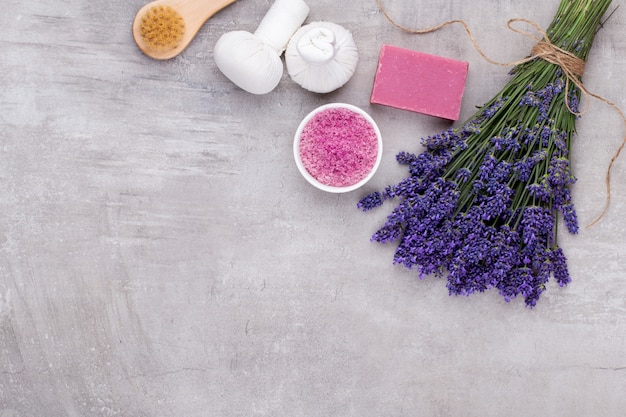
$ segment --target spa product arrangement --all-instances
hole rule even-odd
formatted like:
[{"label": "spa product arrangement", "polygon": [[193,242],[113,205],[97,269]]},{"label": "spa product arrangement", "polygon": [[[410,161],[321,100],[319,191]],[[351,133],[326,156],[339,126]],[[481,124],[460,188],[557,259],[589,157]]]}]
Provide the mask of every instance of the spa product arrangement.
[{"label": "spa product arrangement", "polygon": [[[214,59],[219,70],[233,83],[247,92],[260,95],[269,93],[279,84],[284,72],[282,57],[283,53],[290,78],[305,89],[317,93],[328,93],[342,87],[354,74],[358,61],[358,51],[351,33],[340,25],[329,22],[315,22],[302,26],[310,11],[309,6],[302,0],[275,0],[254,33],[238,30],[223,34],[214,47]],[[168,59],[177,56],[189,45],[202,25],[213,15],[236,0],[157,0],[143,6],[138,12],[134,20],[132,29],[134,38],[138,46],[146,55],[156,59]]]},{"label": "spa product arrangement", "polygon": [[[587,92],[580,81],[593,40],[611,0],[562,0],[556,14],[546,32],[526,19],[511,19],[532,25],[541,34],[529,57],[512,64],[512,78],[499,93],[460,126],[422,139],[423,153],[399,152],[397,162],[408,167],[409,177],[361,199],[356,206],[366,212],[394,198],[397,203],[384,224],[372,237],[373,242],[397,243],[393,262],[418,271],[420,277],[431,275],[446,277],[449,294],[466,295],[496,288],[506,301],[522,296],[527,306],[535,306],[552,275],[561,287],[570,282],[566,258],[556,239],[559,215],[570,233],[578,233],[578,223],[570,188],[575,181],[569,158],[581,96],[600,98]],[[310,10],[304,0],[276,0],[253,33],[239,30],[223,34],[214,46],[214,59],[219,70],[238,87],[254,95],[271,93],[283,78],[283,59],[292,80],[311,93],[325,94],[344,86],[355,73],[360,56],[350,31],[332,22],[314,22],[303,26]],[[296,165],[307,182],[324,191],[338,193],[357,190],[373,177],[382,159],[382,138],[376,123],[365,111],[349,104],[333,103],[316,108],[302,120],[296,131],[293,148]],[[455,121],[459,118],[469,63],[385,44],[382,45],[370,97],[370,103]],[[174,2],[158,1],[141,9],[132,29],[139,46],[148,55],[161,60],[179,53],[196,31],[198,22],[188,18],[192,0]],[[203,8],[206,17],[235,0],[221,0]],[[160,20],[169,28],[166,33],[152,34],[153,21]],[[413,33],[427,33],[453,23],[462,23],[474,42],[466,23],[456,20]],[[626,125],[624,115],[613,103],[603,100],[619,111]],[[386,18],[394,23],[377,0]],[[490,62],[475,43],[476,50]]]}]

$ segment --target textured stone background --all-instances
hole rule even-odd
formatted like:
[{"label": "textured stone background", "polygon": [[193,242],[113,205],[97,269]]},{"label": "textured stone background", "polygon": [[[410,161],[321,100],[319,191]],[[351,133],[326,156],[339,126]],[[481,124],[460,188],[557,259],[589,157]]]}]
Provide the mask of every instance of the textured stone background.
[{"label": "textured stone background", "polygon": [[[562,232],[560,242],[569,258],[573,283],[564,290],[551,285],[535,310],[526,309],[520,299],[507,305],[495,291],[469,297],[448,297],[445,282],[432,277],[419,281],[413,272],[391,265],[393,247],[368,242],[371,235],[383,221],[390,208],[363,214],[354,207],[362,195],[401,179],[406,173],[393,159],[398,150],[419,150],[419,138],[450,126],[443,120],[368,104],[380,45],[387,43],[471,62],[461,120],[494,95],[508,79],[507,69],[484,62],[458,25],[422,37],[403,33],[386,22],[374,1],[307,0],[312,10],[307,21],[330,20],[352,30],[361,55],[357,73],[344,88],[325,96],[304,91],[285,75],[278,88],[266,96],[253,96],[234,87],[215,67],[211,48],[222,33],[237,29],[253,31],[271,4],[269,0],[240,0],[214,17],[181,56],[165,62],[151,60],[139,52],[130,33],[131,22],[144,1],[4,0],[0,28],[0,417],[127,416],[360,416],[618,416],[626,407],[626,277],[625,157],[614,166],[613,204],[602,223],[573,237]],[[292,155],[292,135],[302,117],[316,106],[337,100],[363,107],[377,120],[385,139],[385,154],[378,174],[364,190],[342,195],[327,195],[309,186],[296,170]],[[559,1],[434,1],[386,0],[390,12],[407,26],[422,27],[457,17],[467,21],[486,53],[502,63],[528,55],[533,41],[506,30],[506,19],[523,16],[547,27]],[[604,202],[604,172],[625,131],[615,112],[595,100],[579,124],[579,136],[573,153],[576,176],[575,199],[582,224],[592,221]],[[621,7],[597,37],[585,77],[586,87],[625,108],[626,11]]]}]

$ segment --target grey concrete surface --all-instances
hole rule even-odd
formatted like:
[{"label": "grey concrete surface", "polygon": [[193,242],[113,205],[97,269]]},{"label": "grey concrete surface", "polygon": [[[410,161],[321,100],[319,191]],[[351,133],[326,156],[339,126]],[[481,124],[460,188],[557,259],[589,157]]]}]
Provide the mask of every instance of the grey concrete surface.
[{"label": "grey concrete surface", "polygon": [[[380,46],[387,43],[470,62],[461,120],[468,116],[506,83],[508,69],[487,63],[476,52],[459,25],[421,36],[403,33],[385,21],[374,0],[311,0],[308,22],[327,19],[352,30],[361,56],[356,75],[341,89],[325,96],[305,92],[285,74],[278,88],[266,96],[253,96],[236,88],[217,71],[212,58],[212,46],[223,32],[238,29],[253,30],[271,3],[267,0],[240,0],[214,17],[179,58],[157,62],[142,55],[131,38],[131,22],[142,1],[4,0],[0,22],[0,417],[151,416],[291,416],[622,416],[626,407],[626,285],[625,156],[614,165],[612,206],[601,223],[574,236],[561,233],[560,242],[568,256],[573,282],[563,290],[551,284],[536,309],[530,310],[519,300],[506,304],[495,291],[467,297],[449,297],[444,282],[435,278],[418,279],[414,273],[392,265],[393,248],[368,241],[388,212],[388,208],[365,214],[354,207],[363,194],[395,182],[407,174],[393,159],[399,150],[418,150],[418,138],[447,128],[450,124],[427,116],[372,105],[368,102]],[[384,136],[385,154],[379,171],[366,189],[342,195],[327,195],[307,184],[297,171],[292,156],[292,135],[302,117],[316,106],[338,100],[362,107],[376,119]],[[505,63],[528,55],[533,41],[506,30],[506,19],[523,16],[547,27],[559,1],[435,1],[387,0],[389,11],[407,25],[420,28],[453,18],[465,19],[488,56]],[[580,122],[572,161],[578,178],[573,195],[583,225],[599,214],[604,200],[604,173],[625,132],[615,111],[594,100]],[[585,76],[586,87],[626,109],[626,9],[620,8],[598,35]]]}]

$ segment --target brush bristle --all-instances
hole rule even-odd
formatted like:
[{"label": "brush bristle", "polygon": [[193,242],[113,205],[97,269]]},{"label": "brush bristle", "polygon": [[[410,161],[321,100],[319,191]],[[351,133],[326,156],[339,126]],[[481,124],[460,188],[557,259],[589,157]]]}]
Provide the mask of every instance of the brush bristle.
[{"label": "brush bristle", "polygon": [[144,15],[141,20],[140,31],[141,36],[147,47],[154,51],[164,52],[176,48],[182,40],[184,34],[185,26],[184,20],[176,10],[169,6],[153,6]]}]

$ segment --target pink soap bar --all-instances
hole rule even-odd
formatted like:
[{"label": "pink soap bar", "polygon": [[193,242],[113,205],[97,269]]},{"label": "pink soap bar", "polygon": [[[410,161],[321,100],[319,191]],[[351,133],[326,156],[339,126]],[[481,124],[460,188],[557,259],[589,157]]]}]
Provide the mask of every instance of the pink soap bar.
[{"label": "pink soap bar", "polygon": [[383,45],[381,51],[370,102],[421,113],[451,120],[458,120],[460,113],[461,105],[469,64],[465,62],[405,49],[388,45]]}]

